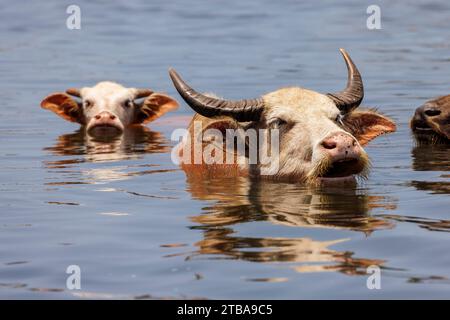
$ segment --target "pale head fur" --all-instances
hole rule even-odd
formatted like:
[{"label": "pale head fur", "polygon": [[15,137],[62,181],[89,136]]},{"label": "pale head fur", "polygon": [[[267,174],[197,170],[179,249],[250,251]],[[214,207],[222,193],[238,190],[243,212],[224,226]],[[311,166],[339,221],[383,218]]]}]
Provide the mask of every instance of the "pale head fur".
[{"label": "pale head fur", "polygon": [[[342,128],[338,123],[340,115],[340,111],[329,97],[320,93],[298,87],[281,89],[263,96],[265,107],[262,120],[258,124],[263,127],[271,127],[273,123],[282,121],[282,125],[277,125],[280,132],[280,141],[278,171],[273,175],[280,178],[287,176],[296,179],[300,178],[308,180],[314,180],[323,173],[330,166],[330,160],[327,155],[319,145],[323,139],[334,133],[340,132],[354,137]],[[368,158],[361,146],[361,161],[360,166],[364,169],[368,168]],[[362,170],[364,176],[366,170]]]},{"label": "pale head fur", "polygon": [[88,131],[97,126],[103,129],[114,128],[121,133],[126,127],[137,124],[144,124],[154,120],[166,113],[166,112],[174,110],[178,107],[178,103],[170,96],[147,89],[127,88],[117,83],[109,81],[103,81],[92,87],[84,87],[80,89],[73,88],[69,89],[64,93],[58,92],[49,95],[42,100],[41,107],[55,113],[64,119],[69,121],[78,123],[86,127]]},{"label": "pale head fur", "polygon": [[118,128],[122,130],[133,122],[136,107],[133,101],[135,97],[137,89],[133,88],[126,88],[117,83],[108,81],[100,82],[93,87],[85,87],[80,90],[82,101],[83,112],[86,119],[86,124],[88,131],[93,123],[96,115],[104,111],[108,112],[116,116],[117,121],[115,121]]}]

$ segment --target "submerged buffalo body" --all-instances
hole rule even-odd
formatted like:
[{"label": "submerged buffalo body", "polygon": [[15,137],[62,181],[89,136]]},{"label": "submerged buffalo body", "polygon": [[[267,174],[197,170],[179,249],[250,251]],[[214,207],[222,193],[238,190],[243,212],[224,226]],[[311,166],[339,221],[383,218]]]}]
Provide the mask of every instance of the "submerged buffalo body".
[{"label": "submerged buffalo body", "polygon": [[[393,121],[373,110],[356,110],[363,98],[363,83],[359,72],[348,54],[341,48],[348,70],[348,86],[341,92],[326,95],[298,87],[284,88],[267,94],[257,99],[230,101],[200,94],[185,83],[172,68],[169,72],[178,92],[190,107],[197,112],[188,128],[188,134],[179,149],[179,154],[183,168],[190,174],[222,174],[227,175],[234,174],[256,176],[264,175],[274,179],[315,182],[320,181],[354,181],[355,176],[365,176],[369,167],[368,157],[362,146],[381,134],[395,131],[396,127]],[[258,162],[250,165],[246,160],[252,152],[252,147],[269,154],[273,141],[269,139],[259,139],[258,144],[251,146],[246,139],[244,152],[236,152],[236,147],[228,144],[221,144],[223,154],[232,156],[236,161],[232,163],[207,162],[195,163],[186,160],[186,152],[195,153],[193,145],[198,140],[204,145],[211,142],[211,137],[205,133],[211,130],[224,134],[230,131],[262,130],[270,134],[275,130],[278,137],[278,153],[273,154],[269,163]],[[200,131],[195,128],[200,127]]]},{"label": "submerged buffalo body", "polygon": [[450,95],[446,95],[429,101],[417,108],[413,117],[410,122],[410,126],[417,141],[428,143],[450,143]]},{"label": "submerged buffalo body", "polygon": [[99,83],[93,87],[86,87],[79,89],[69,89],[64,93],[54,93],[46,97],[41,103],[42,108],[50,110],[66,120],[78,123],[85,127],[89,133],[98,133],[103,134],[108,132],[117,133],[123,132],[124,128],[133,125],[146,123],[154,120],[170,110],[176,109],[178,105],[176,101],[169,96],[146,89],[126,88],[119,84],[105,81]]}]

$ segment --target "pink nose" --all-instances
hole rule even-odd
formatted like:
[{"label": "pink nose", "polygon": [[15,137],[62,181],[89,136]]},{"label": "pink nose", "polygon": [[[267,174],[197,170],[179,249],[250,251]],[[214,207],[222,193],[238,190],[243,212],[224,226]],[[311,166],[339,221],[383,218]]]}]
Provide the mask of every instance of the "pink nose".
[{"label": "pink nose", "polygon": [[337,132],[327,137],[321,142],[321,146],[326,153],[330,156],[332,160],[339,160],[347,158],[356,159],[360,157],[361,153],[361,149],[357,142],[355,138],[345,133]]},{"label": "pink nose", "polygon": [[96,122],[103,122],[107,123],[111,121],[111,120],[115,120],[116,116],[107,111],[103,111],[95,116]]}]

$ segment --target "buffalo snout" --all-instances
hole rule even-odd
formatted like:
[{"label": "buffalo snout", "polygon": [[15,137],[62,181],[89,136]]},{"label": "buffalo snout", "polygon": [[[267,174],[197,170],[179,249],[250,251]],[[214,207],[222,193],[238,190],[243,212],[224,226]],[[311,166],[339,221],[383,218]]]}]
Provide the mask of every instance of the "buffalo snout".
[{"label": "buffalo snout", "polygon": [[338,132],[330,135],[323,139],[320,145],[323,150],[323,152],[327,154],[332,162],[347,159],[358,159],[361,154],[361,148],[355,138],[345,133]]},{"label": "buffalo snout", "polygon": [[92,132],[92,131],[96,131],[100,130],[105,131],[109,131],[122,132],[123,130],[123,125],[118,117],[112,113],[108,111],[102,111],[94,116],[94,118],[89,122],[88,126],[88,130]]}]

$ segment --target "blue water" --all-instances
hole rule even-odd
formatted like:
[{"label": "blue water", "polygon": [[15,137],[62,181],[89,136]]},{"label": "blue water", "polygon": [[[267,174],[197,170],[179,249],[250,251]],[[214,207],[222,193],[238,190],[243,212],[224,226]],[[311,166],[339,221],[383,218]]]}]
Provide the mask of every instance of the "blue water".
[{"label": "blue water", "polygon": [[[73,1],[2,1],[0,13],[0,215],[0,298],[259,298],[263,299],[330,298],[450,298],[450,211],[450,149],[446,146],[415,146],[407,125],[414,109],[430,98],[449,93],[450,47],[450,3],[426,1],[380,2],[382,30],[366,29],[366,9],[370,2],[354,1],[327,2],[273,1],[158,1],[76,2],[81,8],[81,30],[66,29],[66,9]],[[397,121],[399,132],[378,138],[366,148],[374,165],[370,177],[355,188],[314,188],[301,185],[233,179],[187,180],[184,172],[170,160],[172,130],[185,126],[192,112],[183,102],[179,110],[154,122],[128,139],[103,143],[89,141],[75,126],[38,107],[45,95],[71,87],[90,86],[101,80],[113,80],[130,87],[147,87],[167,93],[180,100],[167,75],[168,66],[173,66],[200,91],[211,91],[228,98],[256,97],[284,86],[297,85],[323,92],[340,90],[346,83],[346,69],[337,48],[347,48],[363,75],[366,92],[364,105],[376,107]],[[381,290],[368,290],[366,285],[368,265],[381,266]],[[66,269],[70,264],[81,267],[81,290],[68,290]]]}]

